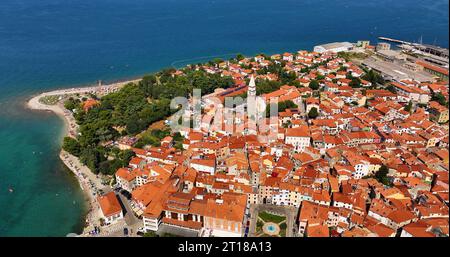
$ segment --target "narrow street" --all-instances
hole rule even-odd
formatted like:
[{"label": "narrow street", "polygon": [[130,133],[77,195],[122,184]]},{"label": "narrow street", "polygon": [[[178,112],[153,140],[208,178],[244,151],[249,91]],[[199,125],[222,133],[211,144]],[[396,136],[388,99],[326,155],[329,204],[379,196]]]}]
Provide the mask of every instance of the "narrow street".
[{"label": "narrow street", "polygon": [[123,205],[124,211],[124,219],[126,223],[126,225],[129,231],[131,236],[135,236],[137,232],[140,227],[143,227],[143,221],[135,216],[135,215],[130,205],[130,201],[124,196],[122,194],[118,193],[117,195]]}]

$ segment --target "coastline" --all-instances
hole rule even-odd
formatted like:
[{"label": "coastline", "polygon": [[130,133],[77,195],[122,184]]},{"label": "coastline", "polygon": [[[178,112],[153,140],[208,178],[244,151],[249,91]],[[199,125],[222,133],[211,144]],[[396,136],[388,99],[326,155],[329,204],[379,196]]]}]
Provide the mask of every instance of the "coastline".
[{"label": "coastline", "polygon": [[[39,94],[34,96],[26,102],[26,107],[31,110],[52,112],[64,121],[63,137],[67,136],[74,137],[76,136],[78,126],[75,121],[71,112],[65,109],[62,99],[68,95],[77,94],[96,93],[100,95],[108,94],[114,90],[118,89],[129,83],[134,83],[139,81],[142,79],[132,79],[134,80],[123,81],[106,85],[97,86],[72,88],[66,89],[59,89]],[[100,178],[93,173],[91,171],[87,166],[83,165],[77,157],[70,154],[61,149],[59,155],[59,157],[64,164],[75,176],[79,184],[81,189],[84,193],[88,209],[85,218],[86,223],[83,227],[81,236],[89,235],[89,232],[93,230],[95,226],[99,226],[100,213],[98,205],[96,203],[96,195],[98,195],[98,191],[105,189]],[[39,101],[44,96],[64,96],[63,98],[58,100],[57,104],[51,105],[45,104]]]}]

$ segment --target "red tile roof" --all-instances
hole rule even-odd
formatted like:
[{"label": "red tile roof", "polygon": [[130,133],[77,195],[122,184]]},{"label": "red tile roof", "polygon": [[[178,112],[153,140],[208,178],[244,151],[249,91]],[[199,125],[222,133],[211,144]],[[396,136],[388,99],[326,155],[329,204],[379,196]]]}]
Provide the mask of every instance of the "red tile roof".
[{"label": "red tile roof", "polygon": [[97,198],[97,200],[105,217],[107,217],[118,214],[118,213],[122,212],[122,209],[120,204],[114,192],[111,192]]}]

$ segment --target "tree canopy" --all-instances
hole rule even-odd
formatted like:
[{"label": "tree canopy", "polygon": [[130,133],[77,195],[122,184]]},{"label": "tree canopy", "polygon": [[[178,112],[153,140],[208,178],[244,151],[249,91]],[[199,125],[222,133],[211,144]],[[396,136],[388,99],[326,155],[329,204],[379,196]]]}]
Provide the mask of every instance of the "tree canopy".
[{"label": "tree canopy", "polygon": [[79,143],[76,139],[69,137],[65,137],[63,140],[63,142],[62,149],[75,156],[79,156],[81,152],[81,147]]},{"label": "tree canopy", "polygon": [[440,105],[447,106],[448,106],[448,103],[444,95],[440,92],[433,94],[432,99],[433,101],[437,101]]},{"label": "tree canopy", "polygon": [[312,107],[308,113],[308,117],[311,119],[313,119],[317,118],[319,114],[318,111],[316,107]]},{"label": "tree canopy", "polygon": [[318,82],[316,81],[318,80],[311,80],[309,84],[309,87],[313,90],[318,90],[320,86]]},{"label": "tree canopy", "polygon": [[384,84],[385,82],[385,81],[381,75],[377,72],[373,70],[368,70],[362,77],[362,79],[366,80],[370,82],[374,85],[378,83],[379,84]]},{"label": "tree canopy", "polygon": [[376,180],[385,185],[391,185],[390,179],[388,178],[389,168],[387,166],[383,165],[382,165],[379,170],[375,173],[375,176]]},{"label": "tree canopy", "polygon": [[[76,139],[64,139],[63,148],[74,155],[79,156],[81,161],[96,173],[100,172],[110,174],[114,172],[119,167],[127,165],[126,158],[118,156],[111,156],[110,149],[103,147],[102,143],[114,140],[123,135],[133,136],[147,129],[151,123],[165,119],[177,111],[170,108],[171,99],[178,96],[189,97],[194,89],[201,89],[202,95],[211,93],[218,88],[229,88],[235,84],[231,77],[222,77],[218,74],[210,74],[204,71],[187,68],[182,70],[185,75],[173,76],[174,69],[166,69],[160,72],[146,76],[138,83],[127,84],[118,91],[104,96],[100,100],[100,104],[87,111],[82,110],[79,99],[70,99],[65,102],[65,107],[71,111],[75,109],[74,117],[79,125],[79,134]],[[140,142],[141,147],[145,144],[158,145],[162,134],[154,134],[149,137],[144,137]],[[117,129],[124,128],[124,130]]]},{"label": "tree canopy", "polygon": [[[283,101],[278,103],[278,112],[282,112],[286,110],[286,109],[297,108],[298,108],[298,105],[293,102],[294,101],[288,100],[287,101]],[[270,110],[271,106],[270,104],[266,106],[266,117],[270,117]]]}]

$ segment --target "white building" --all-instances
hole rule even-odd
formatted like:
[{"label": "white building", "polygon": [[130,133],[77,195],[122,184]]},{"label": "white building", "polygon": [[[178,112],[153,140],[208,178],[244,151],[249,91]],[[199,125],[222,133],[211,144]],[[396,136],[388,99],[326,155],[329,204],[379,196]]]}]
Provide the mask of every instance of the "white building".
[{"label": "white building", "polygon": [[107,225],[116,223],[117,222],[121,219],[123,219],[123,211],[121,206],[114,192],[110,192],[110,193],[104,195],[97,198],[97,200],[100,206],[100,209],[101,217]]},{"label": "white building", "polygon": [[143,217],[144,230],[147,232],[150,231],[158,231],[159,227],[160,223],[161,225],[161,221],[159,218],[144,214]]},{"label": "white building", "polygon": [[310,145],[310,135],[309,130],[307,126],[299,126],[301,127],[293,128],[289,128],[286,130],[285,139],[285,144],[289,144],[295,147],[296,152],[301,152],[305,150],[305,148],[309,147]]},{"label": "white building", "polygon": [[282,206],[289,206],[290,204],[290,191],[286,189],[283,189],[279,188],[278,191],[273,193],[272,198],[272,204]]},{"label": "white building", "polygon": [[327,52],[333,52],[335,53],[348,51],[352,49],[353,49],[353,44],[352,44],[348,42],[333,42],[335,43],[330,43],[322,45],[315,46],[314,48],[314,52],[322,53]]},{"label": "white building", "polygon": [[209,173],[210,175],[214,175],[216,167],[216,165],[215,160],[203,159],[192,159],[190,163],[190,167],[198,171],[203,172]]},{"label": "white building", "polygon": [[125,168],[121,168],[116,172],[115,176],[116,180],[116,184],[121,188],[129,192],[131,192],[136,186],[136,180],[135,176],[132,175],[130,171]]}]

